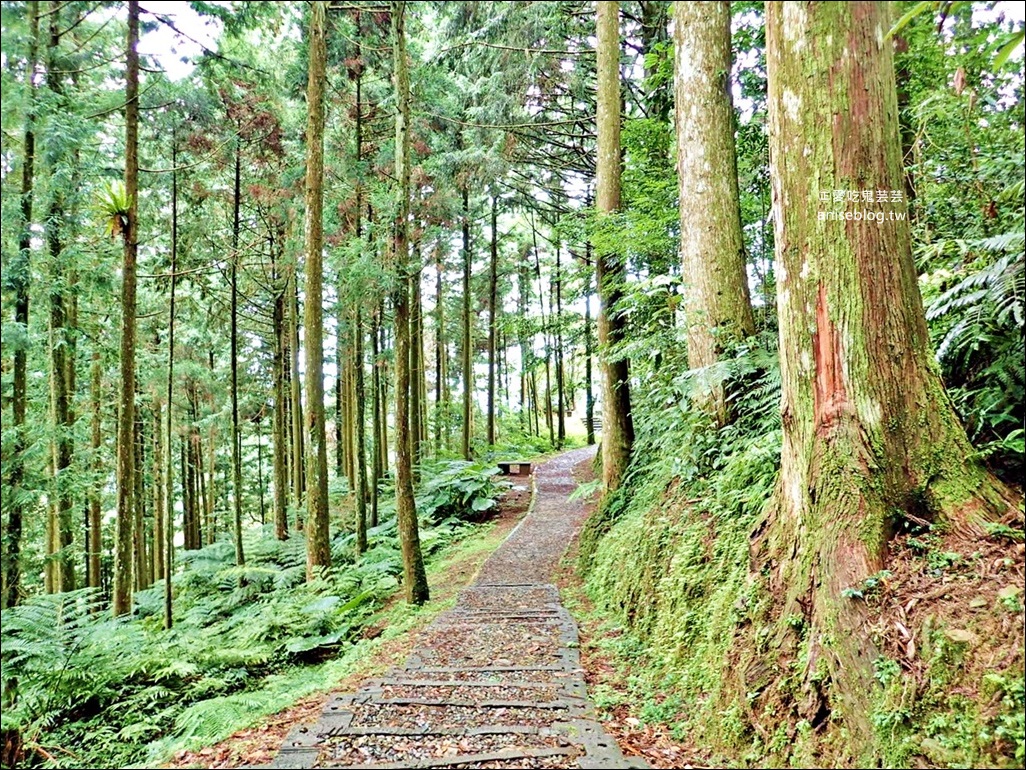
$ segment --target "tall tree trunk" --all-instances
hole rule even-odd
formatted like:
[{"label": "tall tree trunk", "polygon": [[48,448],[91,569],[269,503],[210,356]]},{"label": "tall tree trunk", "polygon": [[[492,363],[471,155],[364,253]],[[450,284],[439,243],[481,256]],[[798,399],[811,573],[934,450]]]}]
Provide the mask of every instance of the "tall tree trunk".
[{"label": "tall tree trunk", "polygon": [[555,273],[554,280],[555,310],[550,306],[554,326],[555,344],[555,371],[557,394],[557,437],[556,446],[561,449],[565,443],[566,437],[565,414],[566,410],[564,364],[562,325],[562,277],[560,244],[557,240],[555,251]]},{"label": "tall tree trunk", "polygon": [[[730,91],[731,51],[729,2],[710,2],[699,6],[689,3],[675,3],[675,34],[678,171],[680,190],[681,255],[685,288],[688,364],[691,369],[709,367],[719,360],[725,347],[755,333],[754,320],[750,301],[742,235],[734,137],[734,114]],[[697,398],[720,425],[729,420],[725,390],[721,383]]]},{"label": "tall tree trunk", "polygon": [[[362,305],[357,302],[354,325],[354,357],[355,365],[354,402],[356,493],[356,549],[358,554],[365,552],[368,546],[367,533],[367,471],[366,438],[364,332]],[[357,29],[356,56],[358,62],[355,78],[355,158],[358,168],[362,165],[363,151],[362,51],[359,38],[362,33],[362,14],[357,11],[356,20]],[[364,196],[362,179],[358,179],[356,185],[356,221],[355,226],[357,240],[362,242],[364,236],[363,227],[363,200]],[[374,524],[377,518],[375,504]]]},{"label": "tall tree trunk", "polygon": [[[30,30],[29,35],[29,48],[26,65],[28,95],[27,100],[23,148],[18,252],[5,276],[13,285],[15,296],[14,323],[27,334],[29,315],[29,300],[31,249],[34,190],[35,140],[35,76],[38,58],[39,24],[39,9],[37,0],[32,0],[28,4]],[[24,433],[27,399],[27,345],[21,344],[15,347],[13,358],[13,375],[12,412],[14,439],[10,457],[7,461],[10,503],[6,531],[6,541],[3,553],[3,589],[0,599],[3,607],[13,606],[19,602],[21,577],[21,538],[23,526],[25,497],[21,488],[24,476],[24,456],[27,445]]]},{"label": "tall tree trunk", "polygon": [[[138,592],[148,587],[146,570],[145,499],[145,453],[144,420],[142,410],[136,407],[135,414],[134,442],[135,456],[134,460],[135,470],[134,511],[132,539],[133,547],[133,587]],[[141,394],[137,387],[137,400],[141,400]]]},{"label": "tall tree trunk", "polygon": [[102,533],[102,512],[101,508],[103,483],[100,478],[103,465],[101,456],[102,442],[102,357],[98,339],[94,339],[90,375],[91,427],[91,463],[94,479],[89,494],[87,552],[87,586],[99,589],[101,585]]},{"label": "tall tree trunk", "polygon": [[525,250],[519,259],[518,282],[518,317],[517,330],[520,352],[520,413],[521,425],[526,428],[527,433],[531,433],[532,428],[531,415],[529,408],[530,395],[528,389],[528,376],[532,352],[529,346],[527,331],[527,312],[529,301],[530,284],[529,280],[527,255]]},{"label": "tall tree trunk", "polygon": [[[866,205],[852,202],[837,220],[818,211],[820,190],[902,190],[903,181],[891,41],[882,33],[892,25],[888,4],[786,2],[767,6],[767,39],[771,171],[774,193],[782,390],[783,444],[779,483],[752,551],[754,579],[766,582],[768,616],[748,626],[772,631],[759,642],[777,665],[789,653],[798,664],[787,668],[788,690],[795,691],[794,718],[842,728],[855,754],[847,763],[864,764],[879,739],[872,723],[875,650],[862,603],[844,597],[844,591],[880,571],[888,543],[898,525],[927,521],[972,541],[982,534],[982,520],[996,514],[1017,516],[1006,490],[972,458],[972,449],[947,397],[933,358],[910,243],[905,204],[878,206],[882,221],[860,222],[843,218]],[[765,677],[765,659],[750,659],[737,667],[742,686],[763,694],[778,691]],[[766,701],[751,703],[757,713]]]},{"label": "tall tree trunk", "polygon": [[[388,451],[388,411],[387,407],[388,395],[388,380],[389,376],[387,356],[381,359],[381,370],[378,383],[380,392],[380,417],[379,426],[380,430],[379,453],[381,478],[386,478],[389,474]],[[379,306],[379,314],[381,321],[378,328],[379,334],[379,350],[384,357],[388,347],[387,332],[384,325],[384,301],[382,300]]]},{"label": "tall tree trunk", "polygon": [[[443,447],[448,448],[448,414],[445,410],[448,405],[447,380],[447,345],[444,324],[445,319],[444,306],[444,275],[443,252],[442,248],[436,248],[436,273],[435,361],[435,380],[434,428],[435,452],[440,452]],[[443,431],[446,439],[443,441]]]},{"label": "tall tree trunk", "polygon": [[327,488],[328,477],[323,374],[322,284],[323,260],[324,92],[326,77],[326,22],[327,2],[319,0],[311,5],[307,102],[308,116],[306,138],[307,144],[305,244],[306,248],[305,283],[304,344],[306,367],[307,424],[309,433],[306,463],[307,483],[307,578],[312,581],[321,570],[331,567]]},{"label": "tall tree trunk", "polygon": [[290,408],[292,445],[291,450],[292,464],[293,502],[296,512],[295,529],[303,530],[302,511],[306,486],[305,471],[305,453],[304,420],[302,397],[302,385],[299,373],[299,320],[298,276],[295,263],[290,272],[288,289],[289,319],[290,388],[291,392]]},{"label": "tall tree trunk", "polygon": [[555,446],[556,442],[553,417],[551,385],[552,377],[551,367],[552,347],[550,332],[551,312],[551,295],[550,299],[550,311],[548,319],[545,312],[545,296],[538,244],[538,235],[533,215],[531,221],[532,237],[535,259],[535,273],[538,284],[539,307],[541,318],[541,328],[543,337],[545,354],[545,416],[550,445]]},{"label": "tall tree trunk", "polygon": [[274,401],[273,426],[273,472],[274,494],[273,503],[276,538],[283,541],[288,539],[288,497],[289,491],[288,468],[289,455],[288,416],[288,385],[286,381],[286,359],[288,355],[287,330],[285,321],[287,296],[287,279],[283,280],[280,271],[280,259],[284,245],[283,231],[278,230],[271,245],[271,257],[272,283],[275,291],[272,310],[272,331],[274,342],[273,346],[272,373]]},{"label": "tall tree trunk", "polygon": [[197,547],[193,534],[195,525],[194,520],[196,515],[195,502],[195,487],[194,472],[192,462],[192,450],[193,430],[190,425],[180,445],[180,453],[181,473],[183,489],[183,545],[185,550],[191,550]]},{"label": "tall tree trunk", "polygon": [[136,268],[138,245],[137,228],[138,158],[138,112],[139,62],[138,49],[140,8],[138,0],[128,0],[128,20],[125,121],[126,125],[125,171],[125,188],[128,210],[123,222],[124,251],[122,273],[122,331],[120,357],[121,381],[118,432],[117,533],[115,540],[115,571],[112,609],[115,616],[129,613],[132,605],[132,518],[134,510],[135,468],[134,462],[135,388]]},{"label": "tall tree trunk", "polygon": [[496,442],[496,372],[497,326],[498,244],[497,219],[497,194],[493,194],[491,204],[490,235],[489,284],[488,377],[487,410],[487,443],[491,448]]},{"label": "tall tree trunk", "polygon": [[175,346],[178,252],[178,159],[177,126],[172,127],[172,176],[170,280],[168,323],[168,377],[166,387],[167,415],[166,420],[166,433],[167,439],[165,480],[166,486],[164,523],[165,527],[163,568],[163,625],[168,631],[173,625],[173,591],[172,582],[174,551],[174,494],[173,409]]},{"label": "tall tree trunk", "polygon": [[345,437],[344,392],[345,371],[348,364],[346,360],[343,342],[345,331],[345,316],[341,299],[342,291],[342,280],[338,285],[338,296],[336,318],[336,372],[334,394],[334,402],[335,476],[339,478],[346,475]]},{"label": "tall tree trunk", "polygon": [[[66,168],[62,168],[62,159],[58,156],[51,170],[50,201],[46,226],[46,237],[51,278],[49,332],[50,368],[50,402],[54,436],[51,446],[52,488],[53,504],[51,512],[55,520],[49,525],[53,536],[48,543],[47,569],[52,573],[50,588],[56,592],[69,591],[75,588],[74,567],[70,551],[73,538],[72,499],[69,472],[73,457],[72,375],[74,363],[67,305],[70,280],[64,247]],[[55,1],[50,8],[49,39],[47,63],[47,85],[57,109],[61,109],[64,99],[58,48],[60,41],[60,5]]]},{"label": "tall tree trunk", "polygon": [[358,554],[367,550],[367,486],[365,432],[366,415],[365,410],[365,381],[364,370],[363,323],[361,307],[357,304],[354,327],[355,395],[354,401],[355,411],[354,420],[355,434],[354,463],[356,476],[355,483],[356,545]]},{"label": "tall tree trunk", "polygon": [[241,140],[237,135],[235,145],[233,200],[231,283],[230,334],[231,364],[230,373],[232,432],[232,492],[234,525],[233,530],[236,565],[240,567],[245,564],[242,530],[242,470],[241,449],[242,439],[239,410],[238,381],[239,356],[238,345],[238,277],[241,195]]},{"label": "tall tree trunk", "polygon": [[421,270],[421,258],[419,240],[413,244],[413,263],[410,269],[410,287],[411,291],[410,328],[411,342],[410,351],[410,374],[411,378],[410,399],[411,443],[415,479],[418,474],[416,467],[423,458],[423,448],[424,436],[422,430],[421,412],[422,404],[424,367],[423,360]]},{"label": "tall tree trunk", "polygon": [[591,280],[592,250],[590,240],[586,245],[585,283],[584,289],[585,311],[584,315],[585,359],[584,365],[585,373],[585,400],[586,439],[589,446],[595,445],[595,419],[593,381],[593,365],[594,347],[592,327],[591,302]]},{"label": "tall tree trunk", "polygon": [[[623,254],[599,253],[596,259],[596,270],[600,302],[598,327],[603,376],[603,436],[602,445],[603,481],[607,493],[615,491],[621,483],[630,459],[634,438],[629,382],[629,362],[623,357],[613,358],[609,350],[624,339],[626,322],[614,309],[623,293],[625,270]],[[603,0],[597,3],[597,120],[596,206],[600,216],[615,213],[620,207],[621,148],[620,143],[621,96],[619,63],[620,58],[618,2]]]},{"label": "tall tree trunk", "polygon": [[382,478],[382,425],[385,419],[383,401],[381,397],[381,385],[379,331],[381,323],[381,314],[377,308],[373,315],[373,321],[371,330],[372,386],[372,454],[371,515],[371,527],[377,526],[379,515],[379,484]]},{"label": "tall tree trunk", "polygon": [[410,382],[410,338],[408,286],[411,271],[409,262],[408,225],[410,202],[409,126],[410,112],[410,90],[405,27],[406,2],[391,2],[391,25],[394,59],[394,81],[396,93],[396,175],[398,179],[398,209],[394,229],[394,256],[396,277],[393,290],[396,344],[395,429],[396,508],[404,569],[404,588],[408,603],[420,605],[429,599],[428,584],[420,545],[416,507],[413,490],[409,404],[408,393]]},{"label": "tall tree trunk", "polygon": [[465,460],[471,460],[472,418],[472,402],[475,388],[473,366],[473,352],[471,284],[472,261],[470,235],[469,193],[465,183],[462,189],[462,242],[463,246],[462,301],[462,376],[463,382],[461,451]]},{"label": "tall tree trunk", "polygon": [[164,479],[165,464],[163,427],[165,406],[159,394],[154,400],[152,454],[153,461],[152,465],[153,515],[152,550],[150,567],[151,583],[164,577],[165,536],[166,528],[165,517],[168,512]]}]

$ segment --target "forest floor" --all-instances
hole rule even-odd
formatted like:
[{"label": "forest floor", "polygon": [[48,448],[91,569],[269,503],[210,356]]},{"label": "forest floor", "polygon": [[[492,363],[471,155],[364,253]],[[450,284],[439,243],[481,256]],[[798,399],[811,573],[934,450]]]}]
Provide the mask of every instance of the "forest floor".
[{"label": "forest floor", "polygon": [[[454,607],[435,615],[430,624],[418,623],[419,633],[407,633],[386,642],[366,665],[339,684],[335,695],[311,698],[215,746],[177,755],[172,767],[226,768],[267,763],[280,767],[399,766],[550,767],[626,767],[639,765],[639,759],[627,760],[605,730],[586,694],[585,678],[594,679],[581,665],[581,644],[575,620],[562,605],[554,581],[563,558],[590,512],[586,503],[568,498],[590,471],[593,447],[560,454],[535,468],[536,495],[533,509],[523,520],[527,491],[514,489],[504,500],[489,542],[504,538],[501,545],[481,564],[486,549],[452,561],[432,579],[432,593]],[[617,738],[631,754],[651,757],[655,766],[678,766],[683,753],[666,736],[656,735],[629,716],[617,722]],[[380,623],[369,626],[367,634],[380,633],[387,618],[387,608]],[[592,652],[587,658],[605,667]],[[389,668],[405,656],[403,666]]]},{"label": "forest floor", "polygon": [[[381,642],[372,655],[340,681],[327,683],[325,691],[303,699],[290,708],[261,720],[253,726],[239,731],[214,745],[193,751],[179,751],[166,766],[170,768],[208,768],[212,770],[257,765],[271,761],[277,754],[289,731],[296,725],[315,721],[324,708],[332,692],[353,690],[369,677],[378,676],[410,653],[416,640],[416,633],[426,627],[436,615],[454,605],[457,593],[471,581],[483,562],[506,538],[528,511],[532,496],[529,486],[519,482],[503,496],[489,528],[480,535],[463,540],[451,547],[452,552],[435,568],[427,566],[432,599],[413,619],[408,631]],[[400,590],[376,615],[363,630],[364,638],[381,638],[384,630],[405,607]]]}]

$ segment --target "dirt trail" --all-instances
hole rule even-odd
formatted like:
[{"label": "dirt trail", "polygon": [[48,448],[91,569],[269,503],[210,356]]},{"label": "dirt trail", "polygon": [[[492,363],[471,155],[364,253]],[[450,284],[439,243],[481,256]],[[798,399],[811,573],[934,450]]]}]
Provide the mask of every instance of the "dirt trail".
[{"label": "dirt trail", "polygon": [[591,448],[564,453],[535,468],[536,500],[532,511],[483,565],[474,583],[460,593],[456,607],[438,617],[422,634],[413,653],[401,668],[392,669],[384,678],[368,681],[355,693],[331,697],[318,723],[293,729],[271,768],[624,768],[638,765],[625,759],[598,722],[586,694],[579,653],[576,623],[560,602],[559,593],[551,581],[559,561],[587,514],[583,504],[567,500],[575,487],[570,470],[593,453]]}]

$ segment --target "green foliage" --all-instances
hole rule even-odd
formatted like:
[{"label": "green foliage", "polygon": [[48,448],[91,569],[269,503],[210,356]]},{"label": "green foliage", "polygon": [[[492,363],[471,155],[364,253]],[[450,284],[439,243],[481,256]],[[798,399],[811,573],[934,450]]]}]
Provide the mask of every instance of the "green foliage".
[{"label": "green foliage", "polygon": [[[39,758],[33,751],[58,745],[71,754],[56,753],[48,764],[59,766],[122,766],[162,756],[173,747],[207,745],[251,721],[254,716],[287,706],[301,694],[330,684],[313,674],[322,659],[345,660],[359,642],[361,627],[396,589],[402,570],[394,517],[370,531],[370,550],[353,563],[353,533],[340,532],[332,543],[335,570],[314,581],[305,581],[305,542],[298,533],[283,542],[255,531],[247,532],[247,566],[235,567],[233,544],[223,540],[199,550],[179,552],[180,573],[174,578],[176,622],[172,631],[161,630],[163,582],[136,594],[137,610],[133,619],[112,619],[93,590],[34,597],[2,614],[2,677],[18,686],[7,694],[2,715],[4,730],[20,730],[31,762]],[[439,523],[421,530],[425,553],[436,553],[471,530],[461,519],[481,519],[503,487],[491,480],[491,467],[461,463],[436,463],[434,480],[419,491],[419,505],[425,519]]]},{"label": "green foliage", "polygon": [[[627,485],[605,502],[582,537],[582,567],[587,570],[587,588],[601,611],[623,624],[640,660],[635,686],[640,697],[648,690],[674,696],[660,707],[660,718],[678,724],[682,730],[717,724],[721,739],[729,743],[745,732],[743,720],[726,720],[711,712],[723,683],[719,672],[736,625],[746,618],[749,537],[773,489],[780,454],[779,373],[774,364],[771,336],[738,348],[721,366],[673,375],[672,362],[634,408],[638,439]],[[730,395],[736,423],[719,430],[710,425],[705,413],[691,404],[692,394],[720,381]],[[684,703],[690,704],[684,713],[675,712]]]},{"label": "green foliage", "polygon": [[964,419],[971,438],[978,442],[980,454],[1011,473],[1022,469],[1024,460],[1023,405],[1026,394],[1026,365],[1022,356],[1026,319],[1026,254],[1022,230],[993,237],[968,241],[952,240],[935,243],[922,258],[932,262],[953,265],[953,269],[938,269],[929,278],[928,286],[939,293],[928,302],[927,315],[952,399]]},{"label": "green foliage", "polygon": [[131,209],[132,201],[128,195],[123,181],[117,180],[107,183],[97,194],[97,206],[101,219],[105,224],[106,234],[111,237],[121,235],[128,226],[128,219]]},{"label": "green foliage", "polygon": [[418,491],[418,510],[423,518],[436,523],[450,518],[475,521],[482,520],[495,505],[495,498],[510,484],[495,479],[499,471],[497,467],[479,462],[455,460],[427,461],[420,468],[422,484]]}]

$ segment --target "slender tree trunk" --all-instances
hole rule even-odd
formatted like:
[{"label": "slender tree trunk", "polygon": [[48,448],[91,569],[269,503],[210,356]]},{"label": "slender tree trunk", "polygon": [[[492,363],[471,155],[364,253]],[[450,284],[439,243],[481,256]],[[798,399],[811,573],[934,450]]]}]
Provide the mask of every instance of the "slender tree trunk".
[{"label": "slender tree trunk", "polygon": [[380,384],[381,375],[380,366],[379,328],[381,324],[381,316],[377,309],[373,315],[371,334],[372,349],[371,353],[372,363],[372,450],[371,527],[377,526],[378,522],[379,494],[379,486],[382,476],[382,449],[381,445],[382,437],[382,424],[385,419]]},{"label": "slender tree trunk", "polygon": [[391,25],[394,59],[394,78],[397,105],[396,116],[396,175],[398,179],[398,210],[394,230],[394,255],[396,275],[393,292],[396,344],[395,429],[396,505],[399,533],[404,565],[404,587],[408,603],[421,605],[429,599],[428,583],[420,546],[416,507],[413,489],[409,404],[408,393],[410,382],[410,338],[408,286],[411,271],[409,261],[408,226],[410,190],[409,138],[410,92],[405,30],[406,2],[391,2]]},{"label": "slender tree trunk", "polygon": [[334,393],[334,400],[335,476],[339,478],[346,475],[345,445],[346,441],[345,433],[344,396],[344,372],[347,365],[343,343],[345,325],[345,314],[342,308],[341,293],[342,283],[340,279],[338,286],[339,297],[336,318],[336,373]]},{"label": "slender tree trunk", "polygon": [[[839,759],[844,764],[875,765],[880,732],[873,726],[875,649],[863,603],[845,597],[843,593],[883,568],[888,543],[897,527],[930,522],[972,542],[983,534],[981,523],[994,514],[1018,517],[1008,492],[972,458],[972,449],[944,391],[931,350],[910,242],[905,205],[878,204],[883,221],[859,222],[822,215],[820,190],[902,190],[903,181],[891,41],[883,34],[893,23],[887,3],[783,3],[767,6],[767,40],[771,171],[774,193],[781,364],[783,445],[779,483],[753,547],[753,581],[766,587],[764,615],[746,627],[759,630],[761,640],[735,670],[741,687],[765,696],[749,702],[756,716],[782,689],[767,678],[766,671],[786,671],[794,719],[807,719],[814,729],[842,730],[853,755]],[[784,716],[777,703],[772,713],[774,725]],[[866,204],[848,203],[848,215]]]},{"label": "slender tree trunk", "polygon": [[[755,333],[754,320],[750,301],[742,234],[734,138],[734,114],[730,91],[731,51],[729,2],[711,2],[700,5],[676,2],[674,34],[676,63],[677,149],[680,198],[681,252],[685,290],[688,364],[691,369],[710,367],[720,359],[725,347]],[[699,394],[698,402],[708,409],[719,425],[729,420],[726,396],[722,384],[717,384],[707,393]]]},{"label": "slender tree trunk", "polygon": [[197,547],[193,537],[195,512],[195,486],[191,459],[192,455],[191,443],[193,438],[191,425],[180,445],[181,476],[183,481],[183,544],[185,550],[191,550]]},{"label": "slender tree trunk", "polygon": [[462,439],[461,448],[464,459],[471,460],[472,418],[472,402],[475,389],[473,366],[473,351],[471,285],[472,262],[470,232],[469,192],[465,184],[462,190],[462,242],[463,246],[462,303],[462,370],[463,388],[462,411]]},{"label": "slender tree trunk", "polygon": [[[138,408],[134,411],[136,416],[134,433],[135,469],[134,513],[132,537],[133,551],[133,587],[138,592],[148,587],[146,571],[145,503],[144,484],[145,466],[145,448],[144,422],[142,410]],[[137,390],[137,401],[142,394]]]},{"label": "slender tree trunk", "polygon": [[299,321],[298,274],[293,264],[290,274],[289,292],[290,378],[291,399],[290,406],[292,445],[291,449],[292,463],[293,501],[296,511],[295,527],[297,531],[303,529],[302,511],[305,489],[305,455],[304,420],[302,400],[302,385],[299,374]]},{"label": "slender tree trunk", "polygon": [[[48,527],[53,536],[49,539],[47,569],[51,576],[48,587],[55,592],[72,591],[75,586],[73,561],[69,550],[73,540],[72,499],[69,472],[73,457],[72,377],[74,362],[67,304],[70,279],[64,247],[66,168],[62,168],[59,156],[51,170],[51,193],[46,228],[51,287],[49,292],[50,304],[49,333],[50,368],[50,403],[54,437],[51,444],[52,500],[51,515],[55,518]],[[53,2],[50,9],[49,40],[47,63],[47,85],[57,109],[64,103],[58,48],[60,41],[60,4]]]},{"label": "slender tree trunk", "polygon": [[284,232],[279,231],[271,246],[272,262],[272,281],[275,292],[272,311],[273,348],[272,373],[274,400],[273,427],[273,467],[275,536],[282,541],[288,539],[288,498],[289,490],[288,469],[289,465],[288,406],[289,394],[286,379],[288,348],[285,318],[286,314],[287,280],[283,280],[280,274],[280,257],[282,253]]},{"label": "slender tree trunk", "polygon": [[[610,350],[624,339],[626,322],[614,309],[623,293],[625,270],[622,254],[600,253],[595,261],[600,301],[598,326],[603,375],[603,437],[602,446],[603,482],[607,493],[613,492],[620,486],[630,459],[634,438],[629,383],[629,364],[625,357],[614,358]],[[614,213],[620,208],[620,183],[621,161],[620,140],[621,96],[619,63],[620,59],[618,2],[604,0],[597,3],[597,122],[596,205],[600,216]]]},{"label": "slender tree trunk", "polygon": [[259,508],[259,515],[261,526],[266,525],[265,487],[265,483],[263,465],[263,436],[262,429],[263,411],[256,419],[257,447],[257,462],[258,484]]},{"label": "slender tree trunk", "polygon": [[305,244],[306,248],[305,283],[304,344],[306,367],[307,426],[309,434],[306,464],[307,482],[307,578],[312,581],[320,571],[331,567],[327,489],[328,473],[325,420],[323,372],[322,288],[324,137],[324,92],[326,77],[326,22],[327,2],[319,0],[311,5],[309,64],[307,99],[308,116],[306,137],[307,144]]},{"label": "slender tree trunk", "polygon": [[[388,370],[387,358],[382,358],[382,368],[379,379],[380,397],[380,438],[379,442],[381,477],[386,478],[389,474],[388,449],[389,442],[388,435],[388,381],[390,374]],[[388,341],[383,319],[379,327],[379,349],[383,356],[388,349]],[[384,319],[384,301],[382,300],[379,307],[380,318]]]},{"label": "slender tree trunk", "polygon": [[595,418],[593,384],[593,361],[594,349],[591,308],[591,275],[592,255],[591,242],[586,242],[586,255],[584,296],[585,304],[584,320],[585,358],[584,366],[585,372],[585,400],[586,438],[588,446],[595,444]]},{"label": "slender tree trunk", "polygon": [[423,389],[424,363],[422,329],[421,262],[420,243],[416,242],[413,246],[413,263],[410,270],[410,294],[411,298],[410,327],[411,342],[410,365],[411,385],[410,394],[411,440],[415,479],[419,478],[417,466],[423,458],[423,443],[425,439],[422,430],[421,414]]},{"label": "slender tree trunk", "polygon": [[90,396],[92,417],[91,428],[91,464],[95,480],[90,489],[89,500],[87,551],[87,586],[97,589],[101,587],[102,531],[101,503],[102,499],[102,482],[100,478],[103,465],[101,456],[102,442],[102,358],[98,338],[94,339],[90,375]]},{"label": "slender tree trunk", "polygon": [[122,333],[120,357],[121,381],[118,433],[117,534],[115,541],[115,571],[112,609],[116,616],[130,612],[132,605],[132,519],[134,508],[135,468],[134,461],[134,433],[136,289],[138,186],[138,105],[139,67],[138,45],[140,8],[138,0],[128,0],[128,22],[125,117],[126,127],[125,190],[129,209],[123,223],[124,251],[122,273]]},{"label": "slender tree trunk", "polygon": [[173,592],[172,581],[174,554],[174,469],[172,440],[173,434],[173,411],[177,277],[178,253],[178,158],[177,127],[172,128],[172,206],[170,270],[171,274],[168,322],[168,377],[166,387],[167,415],[166,420],[166,433],[167,437],[165,481],[166,485],[165,535],[164,542],[165,551],[163,565],[164,590],[163,594],[164,608],[163,627],[169,630],[173,625]]},{"label": "slender tree trunk", "polygon": [[489,289],[489,325],[488,348],[488,383],[487,406],[487,444],[492,447],[496,442],[496,372],[497,326],[498,244],[497,219],[497,195],[493,193],[491,207],[490,232]]},{"label": "slender tree trunk", "polygon": [[550,445],[556,446],[555,432],[553,418],[551,383],[552,378],[551,369],[552,348],[550,332],[551,310],[551,295],[549,318],[546,318],[543,279],[538,244],[537,231],[532,214],[531,226],[535,258],[535,272],[538,284],[539,310],[540,310],[545,354],[545,416]]},{"label": "slender tree trunk", "polygon": [[245,564],[242,530],[242,470],[241,449],[242,439],[239,410],[238,381],[239,356],[238,341],[238,276],[241,194],[241,140],[237,135],[235,145],[232,237],[230,347],[231,351],[230,385],[231,393],[232,443],[232,470],[233,530],[236,565],[240,567]]},{"label": "slender tree trunk", "polygon": [[365,432],[365,390],[363,337],[364,333],[361,308],[357,304],[354,327],[354,358],[356,366],[355,375],[355,461],[356,481],[355,485],[356,497],[355,507],[356,519],[356,535],[357,553],[363,553],[367,548],[367,486]]},{"label": "slender tree trunk", "polygon": [[153,582],[164,577],[165,537],[166,527],[165,518],[168,513],[164,477],[165,464],[163,427],[165,406],[158,395],[154,400],[154,410],[152,453],[153,526],[150,572]]},{"label": "slender tree trunk", "polygon": [[562,291],[561,250],[557,241],[555,252],[555,274],[554,279],[555,309],[552,315],[555,331],[555,370],[557,394],[557,447],[561,449],[565,445],[566,437],[565,414],[566,409],[562,325]]},{"label": "slender tree trunk", "polygon": [[[35,79],[38,57],[39,21],[39,9],[37,0],[27,3],[30,22],[29,47],[26,66],[28,91],[23,148],[18,254],[4,275],[13,285],[15,296],[14,323],[27,334],[29,317],[31,245],[31,229],[33,213],[35,149]],[[21,487],[24,478],[25,428],[27,397],[27,347],[23,344],[15,347],[13,358],[13,375],[12,412],[14,437],[11,455],[4,465],[10,470],[7,479],[10,501],[4,549],[2,607],[17,605],[20,598],[21,566],[21,538],[23,526],[25,496]]]},{"label": "slender tree trunk", "polygon": [[444,276],[443,253],[442,248],[436,248],[436,280],[435,354],[435,378],[434,430],[435,452],[439,453],[448,442],[443,442],[443,430],[447,431],[447,413],[442,412],[448,404],[448,395],[446,391],[446,368],[447,348],[444,324],[445,317],[444,308]]},{"label": "slender tree trunk", "polygon": [[[356,518],[356,546],[358,555],[368,548],[367,531],[367,500],[368,496],[366,438],[364,335],[362,305],[357,303],[355,314],[354,332],[355,388],[355,420]],[[355,79],[355,127],[356,161],[359,169],[363,159],[363,148],[362,49],[359,40],[362,30],[362,14],[358,11],[356,19],[357,28],[356,57],[358,61]],[[364,193],[362,179],[358,179],[356,185],[356,234],[358,241],[363,241],[363,205]],[[377,524],[376,500],[372,523]]]},{"label": "slender tree trunk", "polygon": [[530,368],[532,351],[529,347],[527,331],[527,315],[530,285],[528,271],[527,253],[523,252],[519,261],[518,280],[518,318],[517,329],[520,352],[520,413],[521,425],[526,428],[527,433],[531,433],[531,414],[529,410],[528,372]]}]

